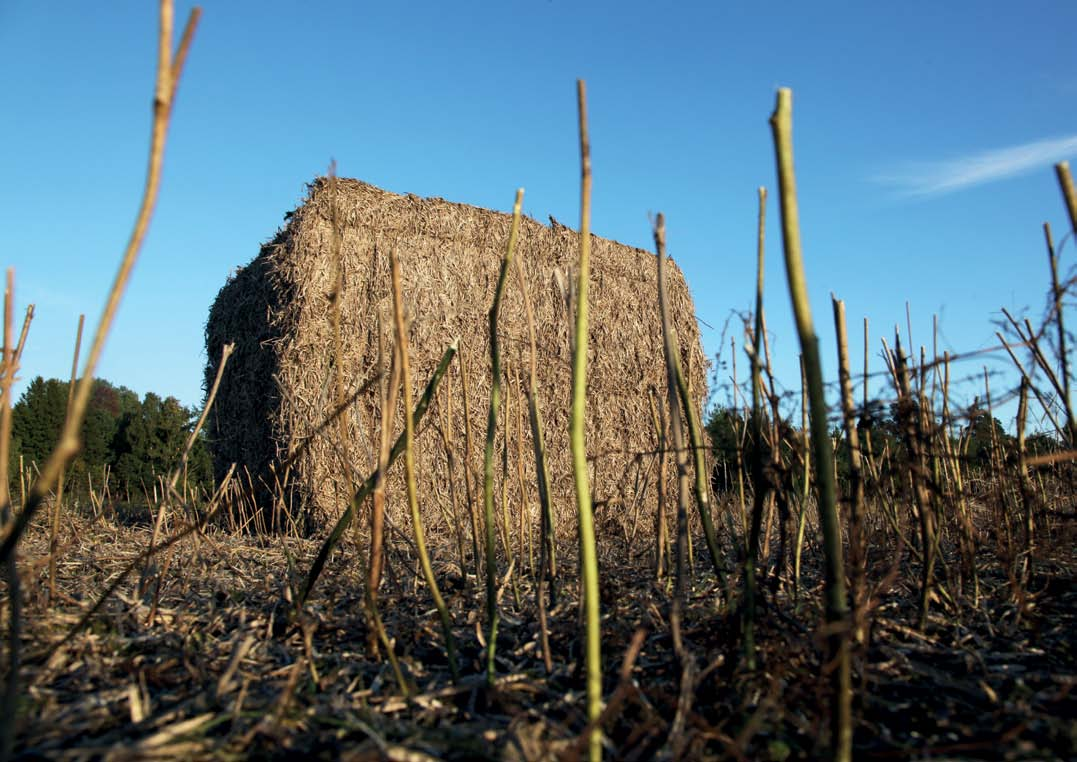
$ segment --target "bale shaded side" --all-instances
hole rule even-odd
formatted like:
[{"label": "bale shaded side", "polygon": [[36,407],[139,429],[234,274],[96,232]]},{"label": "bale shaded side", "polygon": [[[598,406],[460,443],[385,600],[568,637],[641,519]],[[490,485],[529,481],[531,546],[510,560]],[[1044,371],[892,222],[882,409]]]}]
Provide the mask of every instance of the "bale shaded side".
[{"label": "bale shaded side", "polygon": [[[488,314],[512,216],[448,201],[393,194],[356,180],[315,180],[304,204],[289,217],[288,225],[220,290],[207,322],[207,380],[214,377],[222,343],[237,343],[217,397],[210,434],[218,474],[236,461],[272,492],[280,492],[295,511],[317,525],[338,516],[357,482],[374,470],[379,424],[379,332],[387,353],[392,344],[389,251],[394,248],[401,260],[404,296],[410,321],[412,376],[417,396],[449,343],[461,338],[459,360],[468,368],[470,419],[474,440],[470,469],[478,486],[489,393]],[[647,389],[664,390],[661,329],[656,296],[656,262],[653,253],[594,237],[592,250],[587,439],[598,520],[636,506],[655,477],[652,453],[656,446]],[[534,311],[539,340],[539,382],[555,512],[566,519],[573,514],[575,502],[567,434],[570,391],[571,286],[578,253],[578,233],[556,223],[548,227],[524,218],[517,248]],[[417,435],[419,495],[432,519],[438,515],[432,503],[448,504],[450,477],[462,505],[465,494],[462,473],[449,474],[445,443],[454,439],[456,463],[462,468],[464,429],[459,362],[450,375],[453,417],[448,420],[444,385]],[[527,326],[523,300],[514,275],[508,282],[499,322],[507,400],[499,437],[499,472],[507,473],[510,503],[520,504],[516,465],[516,379],[527,374]],[[671,266],[669,292],[685,367],[700,401],[705,393],[705,365],[690,292],[679,269]],[[331,305],[339,271],[342,276],[341,311],[342,363],[334,368]],[[347,443],[331,421],[338,372],[347,391]],[[525,504],[530,511],[535,503],[530,436],[524,414]],[[388,505],[404,503],[398,464],[388,484]],[[334,262],[333,206],[339,226],[340,262]],[[513,436],[506,455],[503,444],[506,420]],[[402,425],[402,410],[394,415],[394,438]]]}]

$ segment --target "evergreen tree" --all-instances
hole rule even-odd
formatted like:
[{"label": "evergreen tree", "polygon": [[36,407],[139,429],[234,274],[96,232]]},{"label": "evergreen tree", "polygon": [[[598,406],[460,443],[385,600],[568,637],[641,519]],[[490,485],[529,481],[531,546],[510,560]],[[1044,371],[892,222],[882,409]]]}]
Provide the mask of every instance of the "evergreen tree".
[{"label": "evergreen tree", "polygon": [[57,443],[65,418],[68,393],[68,384],[57,379],[46,380],[39,376],[32,380],[12,411],[12,426],[13,440],[18,440],[19,450],[27,463],[31,461],[43,464]]},{"label": "evergreen tree", "polygon": [[705,428],[709,436],[714,456],[714,471],[712,475],[712,483],[717,491],[728,491],[735,485],[738,463],[737,454],[741,444],[739,432],[743,431],[744,422],[740,414],[735,408],[717,407],[711,413]]},{"label": "evergreen tree", "polygon": [[[68,487],[83,493],[87,487],[86,472],[92,473],[97,486],[105,465],[110,466],[117,484],[135,497],[152,490],[155,478],[169,473],[177,464],[187,437],[193,426],[195,414],[172,397],[164,398],[149,392],[141,401],[132,390],[96,379],[81,432],[82,448],[68,470]],[[13,429],[11,459],[12,488],[17,490],[19,455],[26,465],[44,463],[58,441],[66,413],[69,382],[36,377],[13,408]],[[188,460],[187,485],[208,488],[212,487],[212,466],[207,446],[201,437],[195,442]]]},{"label": "evergreen tree", "polygon": [[974,415],[967,432],[968,440],[967,456],[970,462],[981,467],[986,467],[990,465],[992,456],[993,438],[1000,448],[1004,458],[1008,449],[1011,439],[997,418],[991,417],[981,411],[978,415]]},{"label": "evergreen tree", "polygon": [[[146,394],[137,410],[127,412],[120,418],[112,444],[115,474],[123,488],[132,496],[145,492],[152,493],[154,483],[158,477],[167,475],[177,466],[192,425],[193,414],[174,397],[163,398],[151,392]],[[204,442],[200,437],[192,449],[188,462],[188,481],[207,487],[211,482],[211,468],[209,454]]]}]

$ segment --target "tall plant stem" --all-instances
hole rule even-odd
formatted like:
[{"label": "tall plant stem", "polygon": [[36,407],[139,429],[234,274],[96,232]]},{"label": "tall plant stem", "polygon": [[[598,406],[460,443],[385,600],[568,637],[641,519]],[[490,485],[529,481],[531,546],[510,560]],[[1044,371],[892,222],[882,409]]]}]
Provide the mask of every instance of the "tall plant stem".
[{"label": "tall plant stem", "polygon": [[[524,190],[517,189],[509,238],[501,264],[493,301],[489,314],[489,338],[491,361],[491,386],[484,457],[484,503],[486,574],[486,602],[488,626],[487,682],[492,687],[496,676],[495,654],[499,615],[497,600],[497,579],[496,532],[494,506],[494,451],[501,390],[501,370],[498,331],[498,317],[502,298],[518,234]],[[507,537],[508,527],[504,526],[506,553],[511,551]],[[506,437],[505,448],[507,454],[508,442]]]},{"label": "tall plant stem", "polygon": [[533,309],[525,280],[521,259],[518,255],[514,260],[518,283],[524,303],[528,326],[529,348],[529,360],[526,393],[536,470],[536,479],[541,510],[542,539],[541,546],[544,550],[540,555],[540,576],[546,576],[550,589],[551,602],[555,604],[557,595],[556,577],[557,573],[555,528],[550,497],[550,482],[545,454],[544,429],[538,394],[537,367],[537,340]]},{"label": "tall plant stem", "polygon": [[811,489],[811,463],[808,412],[808,394],[806,376],[802,354],[799,358],[799,363],[801,382],[801,425],[803,444],[802,484],[799,499],[799,510],[797,530],[794,553],[794,570],[793,574],[794,608],[799,611],[800,605],[800,577],[802,554],[807,515],[807,510]]},{"label": "tall plant stem", "polygon": [[1063,161],[1055,164],[1056,175],[1066,206],[1073,232],[1077,236],[1077,191],[1075,188],[1068,161]]},{"label": "tall plant stem", "polygon": [[371,652],[378,653],[380,648],[388,661],[402,695],[407,696],[411,694],[411,687],[406,680],[383,622],[378,605],[378,596],[384,562],[385,481],[390,455],[390,444],[392,424],[400,383],[400,367],[394,351],[388,360],[389,370],[386,374],[385,346],[381,314],[379,310],[377,325],[378,352],[380,417],[379,444],[376,462],[370,520],[370,541],[368,565],[364,588],[364,602],[370,630],[369,645]]},{"label": "tall plant stem", "polygon": [[934,567],[936,558],[937,530],[930,494],[924,482],[926,472],[926,460],[923,450],[923,429],[918,404],[913,398],[907,362],[901,348],[900,335],[895,333],[894,363],[899,397],[898,416],[904,440],[912,463],[909,473],[912,483],[920,523],[922,562],[919,626],[922,630],[926,625],[934,577]]},{"label": "tall plant stem", "polygon": [[[577,81],[581,167],[580,256],[578,270],[574,352],[572,360],[572,398],[570,420],[570,441],[578,509],[580,557],[584,604],[585,632],[587,715],[589,723],[596,724],[601,713],[602,695],[601,646],[598,568],[595,534],[590,491],[585,436],[588,334],[588,304],[590,259],[591,165],[586,100],[586,86],[583,80]],[[601,759],[601,729],[593,724],[588,741],[589,759],[594,762]]]},{"label": "tall plant stem", "polygon": [[[52,511],[50,531],[49,556],[48,597],[50,601],[54,601],[56,596],[55,580],[56,576],[56,559],[58,551],[58,540],[61,510],[62,511],[65,477],[61,476],[57,483],[55,500]],[[65,412],[65,417],[71,414],[71,410],[77,378],[79,357],[85,320],[85,315],[80,313],[79,317]]]},{"label": "tall plant stem", "polygon": [[466,556],[464,530],[461,526],[461,519],[459,514],[455,474],[456,470],[456,460],[454,448],[454,432],[453,395],[450,375],[446,380],[446,390],[440,410],[442,417],[442,431],[448,474],[448,484],[450,500],[450,511],[449,520],[453,534],[456,540],[459,566],[462,581],[466,582],[468,572],[466,564]]},{"label": "tall plant stem", "polygon": [[[1066,436],[1069,447],[1073,448],[1077,443],[1077,422],[1075,422],[1071,401],[1071,391],[1066,332],[1064,327],[1063,302],[1064,289],[1060,284],[1058,265],[1058,258],[1053,243],[1050,225],[1044,222],[1044,234],[1049,257],[1055,318],[1058,340],[1058,351],[1063,391],[1063,403],[1067,416],[1067,429]],[[1065,187],[1072,193],[1072,180],[1069,176],[1067,164]],[[1067,203],[1071,197],[1067,195]]]},{"label": "tall plant stem", "polygon": [[[405,416],[404,447],[407,497],[411,516],[413,533],[423,575],[438,612],[444,635],[450,669],[454,682],[458,682],[459,678],[455,644],[449,612],[440,592],[427,549],[423,524],[418,504],[415,476],[414,447],[414,422],[410,416]],[[403,391],[402,397],[405,410],[411,410],[412,398],[410,386],[409,348],[404,315],[399,259],[394,248],[390,253],[396,346]]]},{"label": "tall plant stem", "polygon": [[522,412],[524,404],[524,396],[519,372],[514,373],[515,389],[515,400],[516,468],[520,499],[517,545],[521,568],[525,557],[528,559],[528,567],[533,578],[535,571],[534,559],[528,493],[524,473],[524,440]]},{"label": "tall plant stem", "polygon": [[[743,557],[748,531],[748,523],[744,482],[745,472],[745,466],[743,458],[744,443],[748,428],[746,416],[732,415],[731,426],[736,437],[735,458],[737,473],[737,490],[739,513],[741,537],[737,539],[735,532],[731,532],[734,542],[738,542],[738,557]],[[739,389],[737,374],[735,337],[730,337],[733,391],[733,413],[737,412],[737,400]],[[732,527],[732,517],[727,514],[728,521]],[[738,432],[738,419],[740,423]]]},{"label": "tall plant stem", "polygon": [[779,182],[784,250],[788,284],[804,360],[809,393],[812,442],[816,465],[820,520],[825,554],[825,586],[826,618],[831,632],[828,638],[830,659],[834,662],[832,673],[831,758],[845,762],[851,759],[852,729],[851,705],[852,691],[847,625],[848,612],[846,599],[840,530],[836,508],[833,453],[828,428],[827,414],[818,342],[813,325],[803,265],[792,144],[792,91],[783,87],[778,91],[776,108],[770,120],[775,146]]},{"label": "tall plant stem", "polygon": [[666,492],[666,478],[668,455],[666,435],[665,415],[666,407],[655,403],[656,393],[652,386],[648,391],[648,400],[657,441],[658,461],[658,472],[656,483],[657,502],[655,517],[655,580],[660,583],[667,575],[667,562],[666,549],[669,543],[667,522],[665,516]]},{"label": "tall plant stem", "polygon": [[461,393],[464,422],[465,443],[463,463],[465,494],[472,531],[473,553],[476,581],[482,576],[479,543],[480,530],[478,512],[476,507],[471,466],[472,440],[472,435],[469,399],[470,398],[466,357],[462,352],[458,360],[461,384]]},{"label": "tall plant stem", "polygon": [[337,420],[340,476],[344,483],[345,495],[354,494],[353,476],[355,463],[351,450],[351,434],[350,417],[347,403],[345,371],[341,327],[341,315],[345,284],[342,252],[344,231],[340,216],[338,190],[335,162],[331,162],[328,175],[328,192],[330,205],[331,241],[331,257],[333,272],[333,287],[329,294],[330,308],[330,322],[332,337],[332,348],[334,407],[338,411]]},{"label": "tall plant stem", "polygon": [[1026,586],[1031,579],[1034,565],[1034,508],[1036,497],[1029,475],[1027,461],[1026,428],[1028,405],[1028,394],[1029,382],[1022,378],[1019,397],[1019,405],[1017,419],[1018,475],[1024,513],[1024,548],[1023,561],[1020,568],[1022,588]]},{"label": "tall plant stem", "polygon": [[859,642],[863,641],[864,632],[859,613],[865,601],[866,589],[866,548],[863,521],[865,498],[863,471],[851,376],[845,306],[844,302],[832,296],[832,302],[837,340],[843,421],[850,456],[849,477],[850,488],[848,524],[849,534],[853,620],[853,636]]},{"label": "tall plant stem", "polygon": [[753,671],[756,667],[754,628],[756,610],[757,576],[757,563],[763,514],[769,491],[769,483],[765,476],[763,457],[762,382],[761,366],[763,325],[762,320],[764,276],[766,188],[760,186],[758,194],[757,260],[755,327],[746,343],[746,347],[750,347],[750,381],[752,390],[750,428],[753,445],[751,463],[752,473],[753,501],[747,537],[744,572],[744,589],[743,643],[746,665]]},{"label": "tall plant stem", "polygon": [[380,375],[379,392],[380,411],[379,446],[376,465],[370,521],[370,544],[367,577],[367,587],[372,602],[376,604],[381,581],[384,559],[385,489],[386,471],[388,467],[392,426],[400,384],[399,375],[400,371],[395,352],[390,355],[388,374],[384,372],[386,359],[380,311],[378,317],[378,351]]},{"label": "tall plant stem", "polygon": [[688,549],[687,505],[689,489],[687,454],[682,421],[678,405],[679,346],[675,330],[672,325],[665,280],[665,227],[663,215],[659,213],[653,230],[657,256],[658,279],[658,299],[662,325],[663,343],[667,380],[667,403],[670,415],[670,432],[677,470],[678,490],[677,528],[674,563],[674,592],[670,610],[670,626],[675,654],[682,664],[682,670],[687,669],[687,654],[683,640],[682,623],[686,591],[686,580]]},{"label": "tall plant stem", "polygon": [[[3,561],[3,570],[8,592],[7,676],[0,706],[0,759],[5,760],[12,758],[19,687],[18,676],[21,660],[21,585],[15,554]],[[11,391],[19,361],[20,352],[13,345],[14,271],[8,268],[4,293],[3,318],[3,363],[0,369],[0,529],[7,530],[10,519],[9,466],[12,420]]]},{"label": "tall plant stem", "polygon": [[[339,543],[364,501],[374,491],[377,478],[376,470],[362,484],[320,548],[305,581],[296,606],[301,608],[308,599],[332,551]],[[458,341],[454,341],[445,351],[439,363],[411,414],[412,426],[418,426],[426,412],[433,397],[453,358],[457,353]],[[386,464],[386,470],[404,452],[405,436],[402,432],[396,440],[389,454]]]},{"label": "tall plant stem", "polygon": [[[709,554],[716,576],[728,598],[728,585],[719,550],[711,514],[709,490],[707,483],[708,472],[701,424],[698,411],[679,359],[679,342],[670,318],[665,274],[666,256],[664,220],[660,214],[655,230],[656,251],[659,262],[659,289],[667,367],[672,374],[672,381],[677,393],[672,400],[671,417],[677,419],[675,426],[680,428],[680,421],[675,402],[678,395],[688,430],[688,443],[692,451],[695,473],[694,492]],[[664,336],[669,333],[668,341]]]},{"label": "tall plant stem", "polygon": [[728,583],[720,554],[712,518],[708,479],[709,470],[706,461],[706,451],[703,441],[703,429],[691,389],[677,359],[674,354],[674,370],[676,374],[676,382],[688,429],[688,443],[693,454],[693,463],[695,471],[694,489],[699,513],[710,558],[717,578],[728,600]]}]

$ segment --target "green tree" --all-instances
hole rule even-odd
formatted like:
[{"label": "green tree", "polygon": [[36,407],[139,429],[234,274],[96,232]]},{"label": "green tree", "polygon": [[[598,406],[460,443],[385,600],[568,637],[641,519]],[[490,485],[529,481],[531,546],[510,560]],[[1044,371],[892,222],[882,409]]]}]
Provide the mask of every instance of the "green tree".
[{"label": "green tree", "polygon": [[[68,470],[68,484],[81,493],[87,489],[86,472],[93,474],[95,485],[100,485],[100,474],[106,465],[110,466],[117,484],[135,496],[150,489],[157,476],[168,474],[177,464],[187,437],[193,426],[195,413],[173,397],[163,398],[150,392],[140,401],[135,391],[95,379],[86,417],[81,430],[82,449]],[[13,409],[12,466],[12,487],[17,495],[19,455],[28,466],[32,462],[43,463],[56,444],[66,413],[68,381],[37,377],[29,385]],[[212,468],[210,455],[204,439],[200,436],[188,457],[187,485],[208,488],[212,487]]]},{"label": "green tree", "polygon": [[967,456],[970,462],[981,467],[987,467],[991,464],[993,441],[992,430],[994,434],[994,441],[998,443],[1004,458],[1011,439],[997,418],[991,417],[982,411],[973,416],[966,434],[968,438]]},{"label": "green tree", "polygon": [[158,394],[150,392],[145,395],[138,410],[125,413],[120,419],[113,442],[113,451],[115,455],[115,474],[129,494],[137,494],[143,490],[150,492],[157,477],[168,473],[176,464],[184,446],[190,413],[173,397],[162,399]]},{"label": "green tree", "polygon": [[1054,433],[1046,432],[1038,432],[1028,435],[1026,442],[1026,448],[1029,455],[1032,456],[1047,455],[1059,452],[1063,449],[1063,443]]},{"label": "green tree", "polygon": [[12,410],[12,428],[13,440],[17,440],[19,451],[27,463],[32,461],[42,464],[56,445],[65,418],[68,392],[68,383],[54,379],[46,380],[39,376],[32,380]]},{"label": "green tree", "polygon": [[738,452],[741,447],[741,433],[744,429],[744,421],[739,411],[728,407],[716,407],[711,412],[705,428],[710,439],[714,460],[714,467],[712,475],[712,484],[718,491],[727,491],[733,488],[736,483],[736,476],[738,465]]}]

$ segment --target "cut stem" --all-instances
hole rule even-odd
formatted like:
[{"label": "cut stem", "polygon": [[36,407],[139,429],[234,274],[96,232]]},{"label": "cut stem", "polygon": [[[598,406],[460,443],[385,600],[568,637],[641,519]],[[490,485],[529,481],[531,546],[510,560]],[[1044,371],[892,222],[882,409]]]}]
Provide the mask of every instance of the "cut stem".
[{"label": "cut stem", "polygon": [[802,351],[808,385],[812,443],[816,466],[816,483],[819,491],[818,504],[825,554],[825,601],[826,617],[830,632],[828,643],[832,670],[831,758],[843,762],[851,759],[852,729],[851,705],[852,692],[847,620],[848,612],[846,599],[840,530],[836,508],[833,452],[830,438],[818,340],[814,330],[803,265],[792,144],[792,90],[784,88],[778,90],[776,108],[770,120],[774,140],[779,181],[783,239],[787,279]]},{"label": "cut stem", "polygon": [[[415,475],[414,448],[414,422],[410,416],[405,416],[404,447],[407,497],[411,516],[413,533],[423,575],[438,612],[446,643],[448,661],[454,682],[460,681],[451,619],[434,574],[426,544],[424,527],[418,505]],[[396,346],[403,391],[402,397],[405,410],[411,409],[412,399],[410,385],[409,348],[402,301],[402,292],[399,259],[394,249],[390,253]]]},{"label": "cut stem", "polygon": [[[509,238],[501,264],[493,301],[489,314],[489,338],[491,361],[491,385],[484,456],[484,506],[486,569],[486,601],[488,628],[487,659],[487,684],[493,686],[496,675],[495,655],[498,626],[496,534],[494,503],[494,451],[501,390],[501,370],[498,334],[498,319],[501,301],[518,234],[524,190],[517,189]],[[508,527],[504,526],[506,554],[512,552],[507,537]],[[508,442],[506,437],[505,449],[507,454]]]},{"label": "cut stem", "polygon": [[580,257],[578,271],[574,352],[572,360],[572,397],[570,421],[570,440],[578,508],[580,557],[584,604],[586,669],[587,717],[592,724],[588,741],[589,759],[593,762],[601,760],[601,729],[597,724],[602,706],[601,644],[598,567],[585,438],[588,332],[588,308],[590,240],[591,166],[586,103],[586,88],[584,80],[577,80],[581,166],[581,200]]}]

